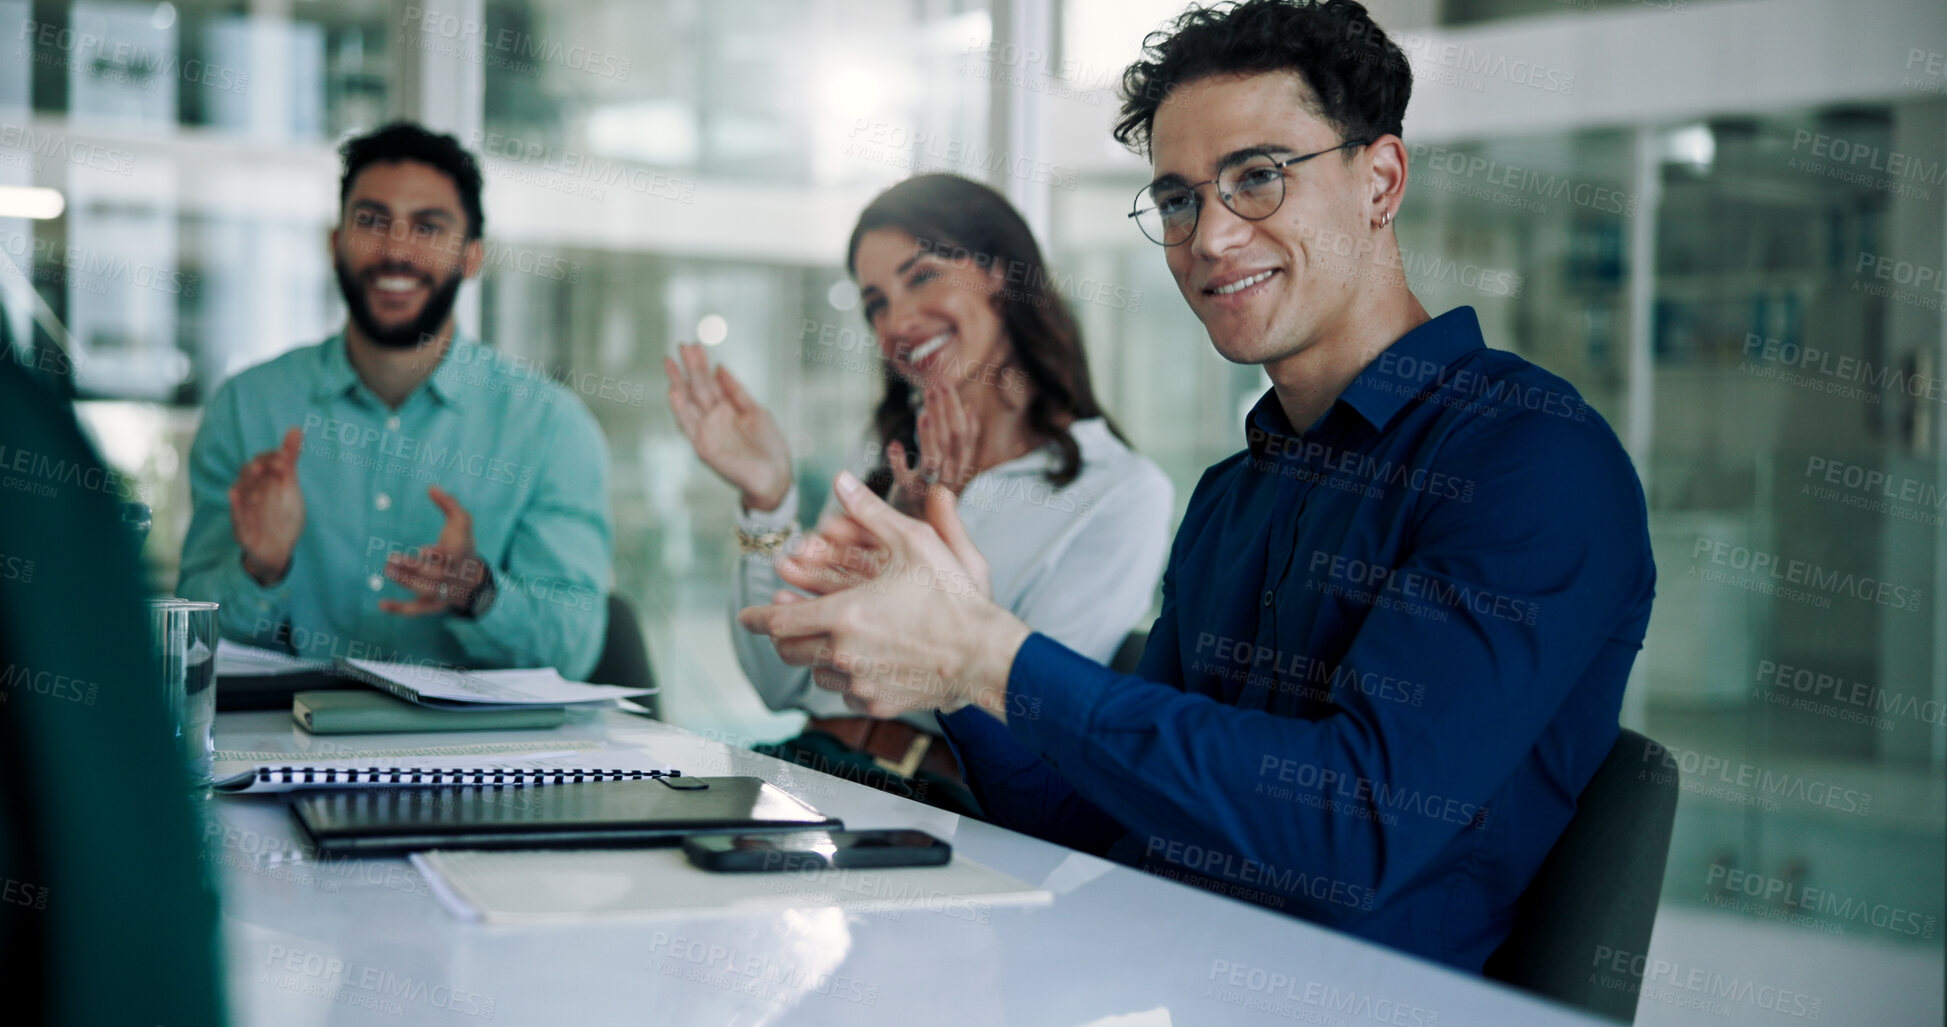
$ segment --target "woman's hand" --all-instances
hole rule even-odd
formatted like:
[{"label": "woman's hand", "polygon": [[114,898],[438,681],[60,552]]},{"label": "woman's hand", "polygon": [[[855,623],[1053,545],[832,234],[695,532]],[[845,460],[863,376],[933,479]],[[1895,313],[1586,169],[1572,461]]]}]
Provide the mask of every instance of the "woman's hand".
[{"label": "woman's hand", "polygon": [[901,442],[888,443],[886,457],[894,478],[892,496],[894,507],[912,514],[924,509],[928,487],[940,486],[957,496],[978,472],[977,458],[980,427],[951,387],[936,378],[925,385],[924,405],[917,422],[917,439],[920,451],[918,468],[908,468],[908,456]]},{"label": "woman's hand", "polygon": [[711,368],[701,345],[691,343],[679,347],[681,363],[665,357],[665,370],[670,382],[668,397],[677,423],[703,462],[741,492],[744,508],[755,511],[776,510],[790,489],[792,474],[791,456],[786,440],[766,408],[755,402],[725,367]]}]

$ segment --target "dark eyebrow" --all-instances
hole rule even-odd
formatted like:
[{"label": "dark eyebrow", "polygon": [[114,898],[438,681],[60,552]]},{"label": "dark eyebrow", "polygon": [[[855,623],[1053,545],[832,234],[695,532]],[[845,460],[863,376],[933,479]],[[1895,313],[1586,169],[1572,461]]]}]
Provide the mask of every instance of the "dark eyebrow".
[{"label": "dark eyebrow", "polygon": [[[412,211],[409,217],[422,220],[439,219],[449,221],[455,220],[456,216],[452,211],[441,207],[427,207]],[[367,198],[356,200],[352,204],[353,210],[368,210],[388,216],[395,216],[390,206],[373,199]]]},{"label": "dark eyebrow", "polygon": [[928,254],[926,250],[921,250],[908,259],[896,268],[895,275],[903,275],[924,256]]},{"label": "dark eyebrow", "polygon": [[[1253,157],[1296,153],[1291,147],[1285,144],[1265,142],[1234,150],[1219,159],[1216,171],[1220,174],[1225,170]],[[1150,183],[1150,190],[1165,185],[1187,185],[1189,181],[1181,175],[1173,173],[1159,177]]]},{"label": "dark eyebrow", "polygon": [[1267,142],[1236,150],[1224,156],[1220,161],[1218,167],[1220,171],[1255,156],[1268,156],[1274,154],[1293,154],[1297,152],[1287,145]]},{"label": "dark eyebrow", "polygon": [[[928,251],[922,249],[906,260],[895,269],[895,277],[902,276],[910,269],[923,257],[928,255]],[[883,294],[877,286],[869,285],[863,285],[859,291],[862,299],[868,298],[870,294],[876,293]]]}]

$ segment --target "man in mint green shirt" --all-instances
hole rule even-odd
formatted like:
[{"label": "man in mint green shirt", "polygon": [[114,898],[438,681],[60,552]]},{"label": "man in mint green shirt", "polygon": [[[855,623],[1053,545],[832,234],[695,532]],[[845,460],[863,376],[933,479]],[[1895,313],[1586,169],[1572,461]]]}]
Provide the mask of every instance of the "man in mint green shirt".
[{"label": "man in mint green shirt", "polygon": [[593,669],[604,634],[612,545],[604,440],[594,418],[569,390],[456,335],[451,311],[460,283],[478,272],[484,254],[478,166],[453,138],[400,122],[344,144],[341,225],[331,233],[335,267],[351,315],[342,334],[248,369],[221,387],[209,403],[189,458],[194,514],[184,547],[179,595],[219,602],[223,637],[315,657],[347,657],[485,667],[554,667],[573,680]]}]

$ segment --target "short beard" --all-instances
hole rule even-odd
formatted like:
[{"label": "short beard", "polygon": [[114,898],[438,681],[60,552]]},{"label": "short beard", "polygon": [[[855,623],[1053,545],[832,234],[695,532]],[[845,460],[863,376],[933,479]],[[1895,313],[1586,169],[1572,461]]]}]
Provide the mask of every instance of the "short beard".
[{"label": "short beard", "polygon": [[[366,300],[363,285],[349,270],[341,258],[334,258],[334,265],[339,286],[347,304],[350,316],[363,335],[378,346],[390,349],[409,350],[435,338],[452,311],[465,275],[457,273],[444,281],[435,283],[418,316],[406,324],[391,328],[380,326]],[[379,265],[373,273],[421,274],[415,269],[397,265]]]}]

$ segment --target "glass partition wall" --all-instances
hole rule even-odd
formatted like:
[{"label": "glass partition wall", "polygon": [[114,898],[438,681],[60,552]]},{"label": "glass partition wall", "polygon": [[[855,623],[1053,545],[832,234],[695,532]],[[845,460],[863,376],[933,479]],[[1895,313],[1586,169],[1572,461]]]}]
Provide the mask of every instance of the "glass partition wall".
[{"label": "glass partition wall", "polygon": [[1787,111],[1670,127],[1663,166],[1655,261],[1654,444],[1644,468],[1661,583],[1653,631],[1641,660],[1647,731],[1678,755],[1686,786],[1665,889],[1668,901],[1721,909],[1911,957],[1916,948],[1938,955],[1947,785],[1940,774],[1947,694],[1942,639],[1947,478],[1942,477],[1942,293],[1938,275],[1947,224],[1947,104],[1938,100]]}]

